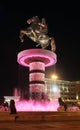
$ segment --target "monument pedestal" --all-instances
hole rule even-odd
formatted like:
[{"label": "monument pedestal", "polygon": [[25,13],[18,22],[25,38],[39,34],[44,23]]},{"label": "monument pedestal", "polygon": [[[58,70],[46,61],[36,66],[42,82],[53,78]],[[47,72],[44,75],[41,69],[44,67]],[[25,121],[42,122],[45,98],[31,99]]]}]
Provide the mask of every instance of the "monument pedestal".
[{"label": "monument pedestal", "polygon": [[18,56],[17,60],[20,65],[24,66],[29,67],[29,91],[32,99],[39,100],[43,99],[46,93],[45,90],[46,90],[45,85],[45,67],[48,67],[54,65],[57,61],[57,57],[55,53],[51,51],[43,49],[27,49],[29,50],[24,50],[19,53]]}]

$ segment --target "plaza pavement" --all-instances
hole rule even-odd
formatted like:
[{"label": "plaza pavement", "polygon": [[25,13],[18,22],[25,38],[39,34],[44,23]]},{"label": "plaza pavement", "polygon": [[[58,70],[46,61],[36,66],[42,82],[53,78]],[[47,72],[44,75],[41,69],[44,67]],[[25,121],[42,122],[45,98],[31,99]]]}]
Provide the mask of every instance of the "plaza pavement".
[{"label": "plaza pavement", "polygon": [[13,115],[7,112],[0,112],[0,130],[19,130],[17,129],[22,130],[80,130],[80,112],[18,112],[17,114],[13,114]]}]

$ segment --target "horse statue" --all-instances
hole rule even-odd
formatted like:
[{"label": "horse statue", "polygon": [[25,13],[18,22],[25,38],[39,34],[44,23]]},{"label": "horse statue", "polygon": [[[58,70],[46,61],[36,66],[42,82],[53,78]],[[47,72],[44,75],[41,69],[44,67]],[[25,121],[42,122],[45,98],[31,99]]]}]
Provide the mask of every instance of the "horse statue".
[{"label": "horse statue", "polygon": [[36,47],[40,46],[39,45],[44,49],[48,46],[49,46],[50,43],[51,47],[51,51],[53,51],[53,53],[56,49],[55,41],[54,37],[50,37],[47,35],[48,31],[48,27],[46,23],[45,18],[42,18],[42,19],[41,23],[38,17],[38,16],[35,16],[27,20],[27,23],[31,25],[26,29],[28,30],[20,30],[20,39],[22,43],[24,40],[24,35],[28,35],[26,36],[28,37],[36,43],[37,43]]}]

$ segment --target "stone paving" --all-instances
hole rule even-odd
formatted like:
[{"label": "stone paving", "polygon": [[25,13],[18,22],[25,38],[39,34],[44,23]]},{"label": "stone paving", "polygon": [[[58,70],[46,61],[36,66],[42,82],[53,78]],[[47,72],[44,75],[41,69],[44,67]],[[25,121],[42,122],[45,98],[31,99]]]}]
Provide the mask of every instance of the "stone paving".
[{"label": "stone paving", "polygon": [[80,130],[80,121],[72,121],[68,122],[67,120],[67,122],[63,121],[60,121],[56,122],[3,122],[1,123],[0,121],[0,130]]},{"label": "stone paving", "polygon": [[36,113],[37,112],[18,113],[17,116],[19,116],[19,117],[15,122],[15,117],[16,115],[11,115],[8,113],[4,112],[2,113],[1,111],[0,116],[0,130],[80,130],[80,112],[69,112],[71,113],[67,112],[44,112],[40,113],[42,112],[38,112]]}]

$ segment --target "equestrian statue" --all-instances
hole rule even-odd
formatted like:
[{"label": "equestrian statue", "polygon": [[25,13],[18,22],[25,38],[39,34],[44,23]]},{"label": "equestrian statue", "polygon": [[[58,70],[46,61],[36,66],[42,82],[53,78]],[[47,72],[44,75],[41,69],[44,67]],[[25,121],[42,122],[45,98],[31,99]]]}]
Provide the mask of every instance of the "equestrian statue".
[{"label": "equestrian statue", "polygon": [[39,45],[44,49],[48,46],[49,46],[49,43],[51,47],[51,51],[53,51],[53,53],[56,49],[55,41],[54,37],[49,37],[48,34],[48,24],[47,26],[45,18],[42,18],[40,22],[40,20],[38,16],[33,16],[33,17],[27,20],[27,22],[30,26],[26,28],[28,29],[24,30],[20,30],[20,38],[21,42],[24,42],[24,37],[25,35],[35,42],[36,43],[36,47],[40,46]]}]

